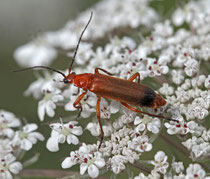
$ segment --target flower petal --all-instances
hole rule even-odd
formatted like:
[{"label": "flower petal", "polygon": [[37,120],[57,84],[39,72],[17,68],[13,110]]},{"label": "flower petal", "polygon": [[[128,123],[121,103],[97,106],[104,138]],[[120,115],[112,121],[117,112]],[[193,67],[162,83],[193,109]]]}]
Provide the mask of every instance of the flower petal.
[{"label": "flower petal", "polygon": [[105,166],[105,162],[103,158],[101,158],[97,160],[93,163],[99,168],[101,168]]},{"label": "flower petal", "polygon": [[14,174],[18,174],[21,169],[22,171],[22,164],[19,162],[15,162],[9,165],[9,170]]},{"label": "flower petal", "polygon": [[23,127],[23,131],[27,133],[29,133],[37,129],[38,128],[37,124],[33,123],[29,124],[28,124]]},{"label": "flower petal", "polygon": [[32,136],[33,137],[37,138],[38,140],[43,141],[45,139],[43,135],[41,133],[37,132],[33,132],[29,134],[28,133],[28,138]]},{"label": "flower petal", "polygon": [[30,141],[27,139],[23,139],[21,142],[21,148],[27,151],[31,149],[32,148],[32,144],[31,141]]},{"label": "flower petal", "polygon": [[81,127],[79,126],[74,126],[73,130],[72,128],[72,133],[79,136],[82,135],[83,132]]},{"label": "flower petal", "polygon": [[63,161],[61,166],[63,167],[61,168],[67,169],[65,168],[69,168],[76,164],[76,162],[72,161],[71,157],[67,157],[67,159],[66,157],[64,161]]},{"label": "flower petal", "polygon": [[116,101],[111,101],[110,107],[110,111],[111,113],[115,113],[119,111],[120,105],[120,103]]},{"label": "flower petal", "polygon": [[134,121],[134,125],[138,125],[138,124],[142,123],[142,119],[141,119],[137,116]]},{"label": "flower petal", "polygon": [[44,120],[45,112],[45,104],[44,106],[43,101],[39,101],[38,106],[38,115],[40,120],[43,121]]},{"label": "flower petal", "polygon": [[47,106],[46,104],[46,112],[49,117],[53,117],[55,114],[54,108],[55,109],[56,108],[55,104],[51,101],[49,101]]},{"label": "flower petal", "polygon": [[4,173],[0,175],[2,178],[3,179],[13,179],[13,178],[10,172],[9,171],[5,171]]},{"label": "flower petal", "polygon": [[80,174],[83,175],[84,174],[88,167],[89,166],[85,163],[82,163],[80,166]]},{"label": "flower petal", "polygon": [[95,178],[99,175],[99,171],[97,167],[93,164],[89,166],[88,169],[88,173],[90,177]]},{"label": "flower petal", "polygon": [[52,137],[50,137],[47,142],[46,145],[47,149],[52,152],[57,152],[59,149],[58,140],[56,138]]},{"label": "flower petal", "polygon": [[75,145],[77,145],[79,142],[78,138],[75,136],[71,134],[70,133],[67,137],[67,140],[68,144],[72,144],[71,143]]}]

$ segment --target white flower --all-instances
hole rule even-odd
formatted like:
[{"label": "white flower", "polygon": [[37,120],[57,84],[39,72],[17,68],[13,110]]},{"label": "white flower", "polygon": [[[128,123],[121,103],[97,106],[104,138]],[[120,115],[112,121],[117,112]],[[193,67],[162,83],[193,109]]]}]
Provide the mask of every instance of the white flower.
[{"label": "white flower", "polygon": [[23,127],[22,130],[16,131],[15,135],[12,141],[12,145],[15,146],[20,146],[20,148],[25,150],[27,151],[31,149],[33,145],[37,143],[37,140],[43,141],[44,140],[44,136],[40,133],[34,131],[39,127],[36,124],[32,123],[30,124],[28,124]]},{"label": "white flower", "polygon": [[95,136],[99,136],[101,133],[99,124],[97,123],[90,122],[90,124],[89,122],[86,128],[91,132],[91,135]]},{"label": "white flower", "polygon": [[188,150],[191,150],[193,146],[199,144],[197,143],[202,143],[203,142],[203,138],[202,140],[199,140],[196,136],[192,136],[194,137],[190,138],[184,142],[181,143],[186,147],[187,147]]},{"label": "white flower", "polygon": [[125,161],[125,157],[121,155],[114,155],[111,159],[110,157],[108,163],[110,163],[112,171],[116,174],[118,174],[123,170],[126,168],[124,163]]},{"label": "white flower", "polygon": [[174,25],[179,26],[183,24],[184,22],[191,23],[194,19],[197,13],[198,14],[201,10],[200,4],[197,4],[193,1],[189,3],[181,9],[182,8],[178,8],[174,13],[172,17],[172,22],[173,20]]},{"label": "white flower", "polygon": [[12,138],[14,136],[14,132],[12,128],[15,128],[20,126],[20,120],[18,118],[17,119],[13,113],[3,110],[0,110],[0,135],[1,137],[6,136],[9,138]]},{"label": "white flower", "polygon": [[138,153],[134,151],[127,147],[123,147],[122,152],[122,156],[123,154],[126,160],[126,164],[128,162],[132,164],[137,160],[139,159],[139,154],[136,154]]},{"label": "white flower", "polygon": [[81,157],[79,152],[78,151],[74,152],[76,151],[71,151],[70,156],[71,157],[66,157],[62,163],[62,168],[64,168],[64,169],[72,167],[72,166],[77,164],[77,163],[81,162]]},{"label": "white flower", "polygon": [[199,64],[197,60],[193,59],[189,59],[185,64],[184,62],[185,68],[185,73],[189,76],[193,76],[197,74],[199,69]]},{"label": "white flower", "polygon": [[[167,41],[169,44],[177,46],[177,44],[180,44],[184,41],[189,37],[191,36],[191,33],[187,30],[183,28],[179,28],[181,29],[178,29],[174,35],[174,36],[169,37],[167,40]],[[175,60],[174,63],[176,64]]]},{"label": "white flower", "polygon": [[60,82],[61,78],[61,75],[57,73],[50,74],[48,71],[43,71],[43,77],[39,75],[35,75],[37,76],[37,80],[30,84],[26,91],[25,90],[24,95],[28,96],[32,94],[35,99],[40,99],[42,97],[43,93],[43,91],[52,91],[56,88],[58,87],[59,88],[63,87],[64,83],[62,83]]},{"label": "white flower", "polygon": [[173,179],[185,179],[187,177],[182,173],[178,174],[180,175],[173,175]]},{"label": "white flower", "polygon": [[204,130],[202,134],[202,138],[206,141],[210,141],[210,130],[206,131],[208,130]]},{"label": "white flower", "polygon": [[199,59],[205,59],[203,60],[208,61],[210,57],[210,47],[209,46],[205,44],[206,45],[202,45],[201,48],[200,52],[198,53]]},{"label": "white flower", "polygon": [[[122,38],[120,38],[116,36],[114,36],[114,37],[110,39],[110,43],[106,45],[105,50],[106,48],[107,53],[109,51],[115,52],[119,52],[123,49],[133,49],[136,47],[136,43],[132,38],[125,36]],[[132,52],[130,50],[128,51]],[[131,53],[130,54],[131,56]]]},{"label": "white flower", "polygon": [[193,112],[193,113],[196,119],[197,118],[199,120],[203,120],[204,118],[208,116],[209,113],[208,110],[207,111],[204,107],[203,109],[202,107],[197,105],[194,109]]},{"label": "white flower", "polygon": [[48,116],[53,117],[55,114],[54,109],[56,108],[56,104],[55,103],[63,100],[65,98],[60,94],[60,90],[58,89],[52,90],[54,91],[49,91],[48,89],[43,91],[44,95],[44,97],[40,102],[39,100],[38,107],[38,115],[41,121],[45,120],[44,119],[45,114],[46,112]]},{"label": "white flower", "polygon": [[48,66],[52,61],[52,60],[56,58],[57,54],[56,50],[45,41],[47,40],[41,37],[35,41],[24,45],[16,49],[16,50],[14,53],[14,57],[16,61],[20,66],[27,67],[35,66],[39,65]]},{"label": "white flower", "polygon": [[182,9],[178,8],[175,12],[172,17],[172,22],[175,24],[173,25],[179,26],[183,24],[184,20],[184,13]]},{"label": "white flower", "polygon": [[13,149],[11,143],[12,142],[8,139],[0,139],[0,158],[5,156],[6,155],[10,153],[12,154],[13,153]]},{"label": "white flower", "polygon": [[114,61],[112,61],[108,60],[108,57],[112,48],[109,48],[109,45],[105,45],[107,46],[103,49],[102,47],[97,47],[96,51],[93,53],[93,57],[91,58],[90,65],[93,69],[97,67],[102,63],[106,66],[108,66],[108,67],[112,65]]},{"label": "white flower", "polygon": [[186,170],[186,179],[191,179],[195,178],[198,179],[202,179],[206,176],[206,172],[204,171],[200,165],[201,164],[190,164],[188,168]]},{"label": "white flower", "polygon": [[18,174],[22,168],[22,164],[19,162],[17,162],[15,156],[11,155],[13,154],[8,154],[6,155],[1,157],[0,160],[0,178],[3,179],[13,179],[12,174]]},{"label": "white flower", "polygon": [[155,36],[150,36],[145,39],[142,44],[139,45],[138,49],[140,57],[146,57],[154,51],[160,50],[166,46],[167,44],[167,42],[165,38],[160,36],[157,36],[153,35]]},{"label": "white flower", "polygon": [[205,83],[204,84],[207,89],[210,89],[210,75],[207,76],[209,77],[205,79]]},{"label": "white flower", "polygon": [[139,173],[139,175],[134,177],[134,179],[147,179],[148,177],[143,174],[145,173]]},{"label": "white flower", "polygon": [[171,36],[173,33],[173,29],[171,25],[170,26],[170,22],[171,21],[167,20],[163,23],[158,23],[154,24],[154,32],[152,32],[156,35],[159,35],[164,37]]},{"label": "white flower", "polygon": [[[117,57],[113,58],[116,59],[119,64],[118,63],[117,69],[111,68],[113,69],[113,73],[119,73],[120,78],[128,79],[130,77],[134,74],[138,72],[140,75],[141,80],[148,76],[148,72],[147,72],[145,64],[143,63],[144,59],[143,59],[141,54],[139,55],[137,50],[127,50],[126,48],[125,53],[113,54]],[[122,63],[123,61],[123,65]],[[122,60],[119,60],[120,59]]]},{"label": "white flower", "polygon": [[80,174],[83,175],[86,171],[87,169],[88,171],[88,173],[91,178],[94,178],[98,177],[99,173],[99,168],[101,168],[105,166],[105,162],[103,158],[102,159],[102,154],[99,152],[95,152],[92,154],[88,154],[84,155],[83,160],[80,166]]},{"label": "white flower", "polygon": [[158,152],[157,152],[155,156],[155,160],[150,162],[152,163],[150,164],[153,164],[155,166],[155,170],[163,174],[165,174],[169,165],[167,161],[167,157],[164,152],[160,151]]},{"label": "white flower", "polygon": [[181,103],[185,103],[189,102],[190,98],[190,97],[187,91],[186,91],[179,87],[175,92],[176,95],[179,102],[180,101]]},{"label": "white flower", "polygon": [[174,162],[171,164],[174,171],[178,174],[184,171],[184,167],[183,162]]},{"label": "white flower", "polygon": [[136,113],[132,111],[125,108],[122,109],[123,114],[117,119],[113,122],[113,126],[115,129],[119,129],[123,127],[124,124],[127,124],[133,122],[135,118],[136,114]]},{"label": "white flower", "polygon": [[78,137],[77,139],[76,135],[78,136],[82,135],[83,132],[81,127],[75,125],[79,122],[73,121],[71,121],[65,124],[61,123],[56,123],[50,124],[50,126],[52,129],[51,136],[48,140],[46,146],[49,151],[54,152],[58,151],[59,149],[58,143],[64,143],[66,140],[68,144],[72,144],[77,145],[79,142]]},{"label": "white flower", "polygon": [[168,66],[162,65],[158,63],[155,59],[149,58],[148,59],[147,68],[149,72],[149,76],[153,77],[156,76],[161,76],[159,75],[164,74],[168,73],[169,69]]},{"label": "white flower", "polygon": [[158,173],[157,172],[156,170],[152,170],[150,174],[147,176],[146,176],[142,173],[138,174],[140,175],[133,178],[135,179],[160,179],[161,177],[162,176]]},{"label": "white flower", "polygon": [[172,95],[174,92],[174,91],[173,87],[169,86],[169,84],[167,83],[163,83],[163,86],[159,89],[160,93],[164,94],[162,95],[168,96]]},{"label": "white flower", "polygon": [[159,131],[161,124],[159,119],[157,118],[153,118],[146,115],[144,115],[144,116],[140,118],[139,116],[136,117],[134,123],[134,125],[139,125],[135,128],[136,132],[143,131],[146,129],[151,132],[155,134],[157,134]]},{"label": "white flower", "polygon": [[183,70],[172,70],[171,72],[172,76],[172,80],[175,84],[179,85],[180,84],[184,81],[184,75],[182,71]]},{"label": "white flower", "polygon": [[28,96],[32,94],[35,99],[37,99],[41,98],[42,94],[41,87],[42,89],[42,86],[47,82],[43,79],[45,78],[38,78],[36,81],[32,82],[24,93],[25,96]]},{"label": "white flower", "polygon": [[152,145],[153,144],[149,143],[149,139],[147,135],[142,135],[144,136],[139,136],[133,139],[132,142],[130,142],[129,141],[128,146],[137,151],[140,152],[150,151],[152,149]]},{"label": "white flower", "polygon": [[191,80],[187,79],[186,79],[183,84],[182,84],[180,88],[176,89],[179,90],[181,90],[179,91],[184,90],[185,91],[190,89],[191,85]]},{"label": "white flower", "polygon": [[210,148],[210,144],[207,142],[201,141],[203,142],[201,142],[197,144],[193,145],[191,151],[192,151],[191,153],[192,157],[198,158],[207,157],[209,156]]},{"label": "white flower", "polygon": [[[96,136],[102,135],[101,134],[101,132],[100,127],[98,122],[96,123],[91,122],[89,123],[88,124],[86,128],[91,132],[91,135]],[[104,131],[104,136],[106,137],[111,135],[113,131],[112,126],[109,125],[105,126],[107,125],[102,125],[103,133]]]},{"label": "white flower", "polygon": [[175,57],[175,50],[176,50],[174,46],[172,45],[168,46],[165,50],[164,48],[163,50],[159,56],[158,62],[161,64],[167,64],[171,62],[172,62],[172,61]]},{"label": "white flower", "polygon": [[109,119],[111,115],[110,108],[109,104],[108,103],[105,99],[102,99],[100,105],[100,118]]},{"label": "white flower", "polygon": [[193,136],[194,137],[190,138],[184,142],[181,143],[187,148],[187,149],[191,151],[191,157],[194,158],[198,158],[207,157],[209,156],[210,146],[210,145],[207,141],[206,143],[202,137],[197,138],[199,137]]},{"label": "white flower", "polygon": [[201,75],[197,77],[192,79],[192,86],[195,87],[202,87],[206,79],[205,75]]},{"label": "white flower", "polygon": [[194,49],[190,48],[185,48],[181,46],[176,47],[178,48],[178,54],[176,59],[177,60],[173,62],[176,63],[176,66],[182,67],[184,63],[190,60],[194,59],[195,54]]},{"label": "white flower", "polygon": [[179,121],[179,123],[172,121],[168,122],[170,123],[167,122],[164,124],[167,129],[168,134],[172,135],[175,134],[185,135],[189,132],[193,133],[194,132],[194,128],[195,128],[197,124],[193,121],[191,121],[187,123],[184,121],[183,117],[179,116],[181,117],[176,118],[177,121]]}]

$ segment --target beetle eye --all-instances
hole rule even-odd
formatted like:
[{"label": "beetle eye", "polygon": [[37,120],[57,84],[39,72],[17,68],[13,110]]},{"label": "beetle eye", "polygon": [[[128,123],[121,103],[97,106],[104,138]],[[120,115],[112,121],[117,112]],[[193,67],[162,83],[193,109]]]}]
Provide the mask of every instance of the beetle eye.
[{"label": "beetle eye", "polygon": [[63,81],[63,82],[67,84],[69,82],[68,79],[64,78]]},{"label": "beetle eye", "polygon": [[77,73],[74,72],[70,73],[75,75]]}]

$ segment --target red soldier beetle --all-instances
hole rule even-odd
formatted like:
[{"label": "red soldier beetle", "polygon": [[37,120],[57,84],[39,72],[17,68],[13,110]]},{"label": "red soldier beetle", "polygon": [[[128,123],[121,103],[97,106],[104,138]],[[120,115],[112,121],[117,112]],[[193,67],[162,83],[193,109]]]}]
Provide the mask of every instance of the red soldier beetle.
[{"label": "red soldier beetle", "polygon": [[[162,118],[173,121],[178,122],[178,121],[161,115],[157,115],[148,113],[140,110],[132,106],[148,107],[147,108],[157,109],[166,104],[166,102],[163,97],[158,94],[154,92],[154,90],[144,85],[140,84],[140,74],[138,73],[133,74],[128,80],[118,78],[112,76],[112,74],[105,70],[101,68],[96,68],[94,74],[91,73],[77,74],[74,72],[72,72],[72,68],[82,37],[92,18],[93,13],[91,11],[91,15],[89,20],[82,32],[79,39],[69,68],[68,76],[61,72],[52,68],[44,66],[36,66],[22,69],[14,71],[16,72],[38,68],[42,68],[50,70],[59,73],[64,77],[62,82],[66,84],[74,84],[75,87],[82,88],[85,91],[80,95],[79,95],[73,104],[74,107],[80,110],[83,109],[80,102],[87,93],[89,91],[94,93],[98,98],[96,106],[96,112],[101,132],[101,140],[99,145],[99,149],[103,141],[104,134],[101,123],[100,116],[100,105],[101,97],[107,99],[119,101],[124,107],[132,111],[148,115],[154,117]],[[133,80],[138,79],[137,83]],[[99,73],[101,70],[104,74]]]}]

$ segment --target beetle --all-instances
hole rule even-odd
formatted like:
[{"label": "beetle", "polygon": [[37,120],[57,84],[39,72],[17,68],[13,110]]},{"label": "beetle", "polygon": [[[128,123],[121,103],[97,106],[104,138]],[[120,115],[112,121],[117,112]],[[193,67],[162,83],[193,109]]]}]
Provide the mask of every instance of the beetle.
[{"label": "beetle", "polygon": [[[82,89],[85,91],[79,95],[73,104],[73,106],[81,111],[82,107],[80,102],[87,93],[89,91],[94,93],[97,97],[96,110],[97,118],[99,123],[101,134],[101,140],[98,148],[100,148],[104,138],[104,134],[101,123],[100,116],[100,106],[101,98],[104,98],[117,101],[121,103],[124,107],[132,111],[148,115],[154,117],[162,118],[173,121],[177,121],[161,115],[157,115],[148,113],[140,110],[133,106],[145,107],[155,109],[157,109],[166,104],[166,102],[162,96],[157,93],[151,88],[144,85],[140,83],[140,74],[138,73],[133,74],[128,80],[122,79],[115,77],[107,71],[101,68],[96,68],[95,73],[91,73],[77,74],[74,72],[72,72],[72,68],[82,37],[92,18],[93,13],[91,11],[91,15],[89,20],[82,32],[78,41],[77,45],[75,49],[73,58],[69,68],[68,76],[61,72],[52,68],[44,66],[35,66],[14,71],[16,72],[21,71],[38,68],[42,68],[50,70],[59,73],[64,77],[62,82],[66,84],[72,84],[77,87]],[[137,78],[137,82],[133,81]],[[99,73],[101,72],[106,74]]]}]

